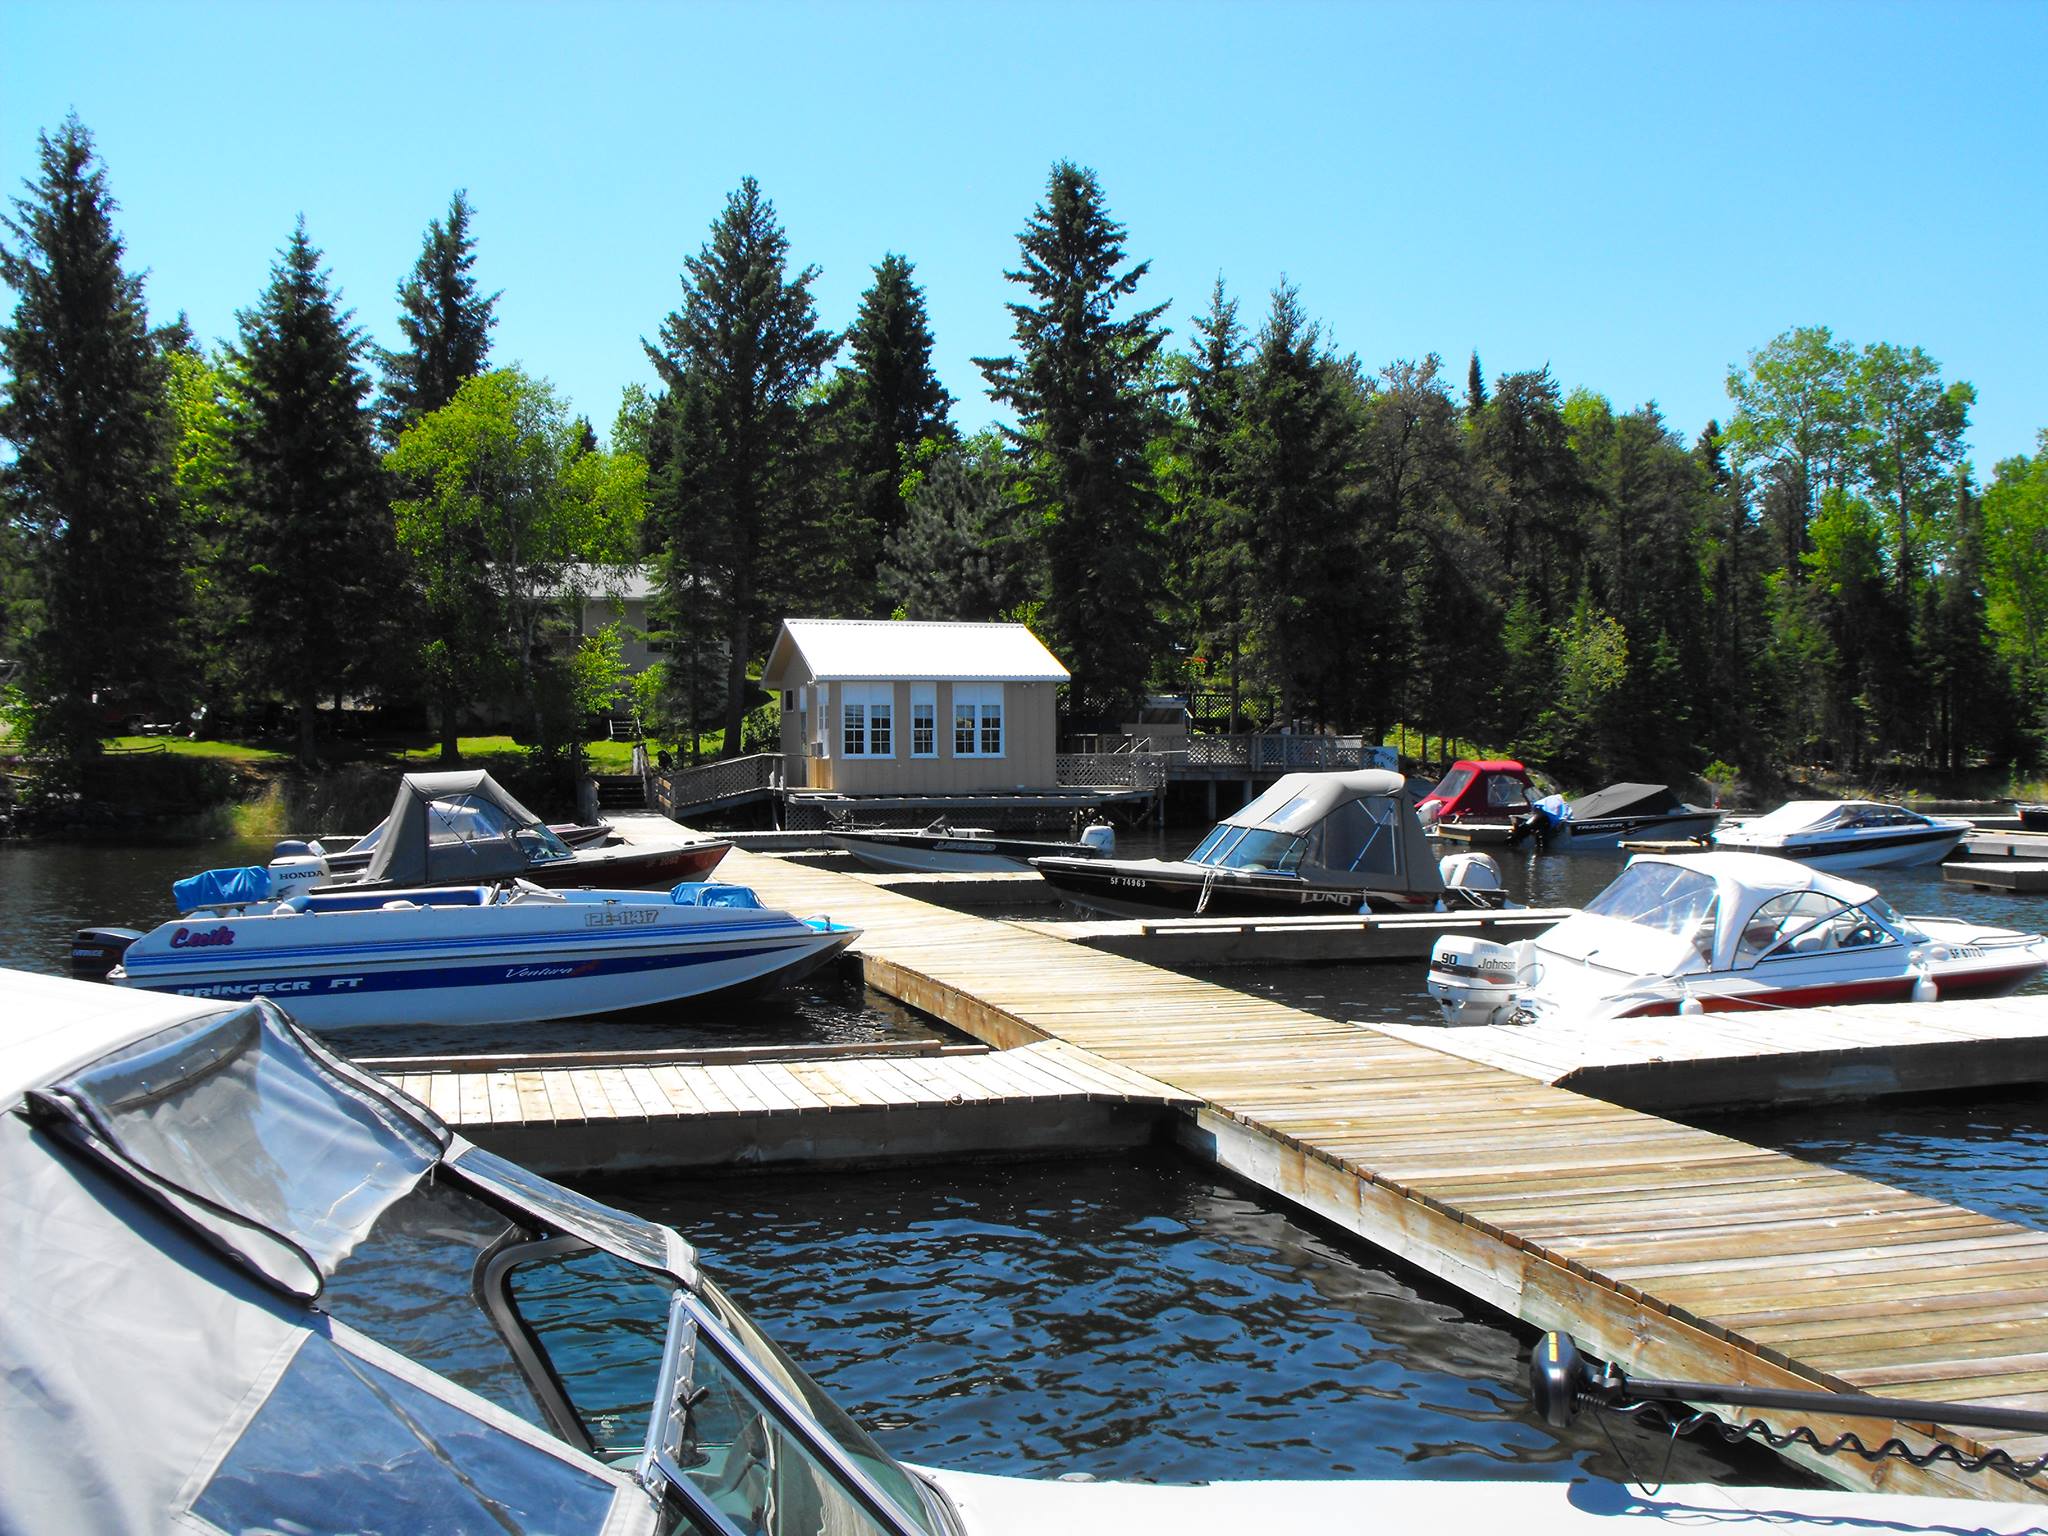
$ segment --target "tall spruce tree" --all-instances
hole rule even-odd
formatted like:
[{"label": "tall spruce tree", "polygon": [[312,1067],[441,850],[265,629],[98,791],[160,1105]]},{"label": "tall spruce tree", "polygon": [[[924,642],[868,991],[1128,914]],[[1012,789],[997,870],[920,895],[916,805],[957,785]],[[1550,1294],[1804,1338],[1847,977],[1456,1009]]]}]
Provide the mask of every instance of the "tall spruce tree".
[{"label": "tall spruce tree", "polygon": [[936,449],[913,477],[906,518],[885,547],[880,586],[889,608],[917,620],[994,621],[1022,598],[1014,558],[1013,507],[1008,496],[1001,439],[991,430],[962,443]]},{"label": "tall spruce tree", "polygon": [[385,387],[378,407],[379,423],[387,443],[394,443],[408,425],[451,402],[462,383],[484,371],[499,293],[481,294],[472,273],[476,258],[469,226],[472,212],[464,189],[453,192],[446,218],[430,220],[419,257],[410,275],[398,284],[399,327],[407,343],[403,349],[382,354]]},{"label": "tall spruce tree", "polygon": [[1471,354],[1468,368],[1467,387],[1467,410],[1469,416],[1476,417],[1485,408],[1487,397],[1483,371],[1475,348]]},{"label": "tall spruce tree", "polygon": [[15,590],[27,612],[15,615],[31,745],[80,761],[97,753],[108,696],[166,701],[187,682],[177,637],[189,602],[174,476],[176,430],[165,358],[148,325],[142,279],[123,269],[123,242],[113,229],[114,202],[87,130],[74,115],[39,141],[39,172],[0,223],[0,279],[18,295],[11,322],[0,328],[0,434],[12,447],[12,462],[0,467],[0,495],[32,575]]},{"label": "tall spruce tree", "polygon": [[1362,387],[1346,364],[1326,355],[1318,326],[1306,319],[1295,288],[1284,283],[1276,290],[1246,373],[1246,425],[1237,489],[1255,533],[1254,602],[1262,655],[1279,692],[1283,721],[1309,716],[1328,723],[1348,716],[1360,672],[1360,622],[1379,606],[1365,587],[1358,535],[1358,402]]},{"label": "tall spruce tree", "polygon": [[810,392],[839,343],[817,325],[811,290],[818,269],[787,272],[788,240],[754,177],[730,195],[701,252],[685,260],[683,305],[662,322],[658,345],[643,342],[667,389],[649,499],[649,523],[663,551],[657,561],[664,592],[662,615],[693,655],[710,646],[725,652],[725,752],[738,753],[750,698],[745,667],[766,646],[768,624],[781,615],[799,574],[790,557],[810,544],[819,519],[819,480]]},{"label": "tall spruce tree", "polygon": [[931,367],[933,342],[922,290],[911,280],[915,268],[905,257],[891,253],[878,265],[846,340],[853,362],[833,379],[828,402],[829,430],[843,483],[831,538],[845,562],[846,606],[883,615],[890,610],[876,580],[882,552],[905,522],[906,509],[902,485],[918,445],[928,439],[948,444],[956,438],[947,416],[952,401]]},{"label": "tall spruce tree", "polygon": [[238,646],[252,689],[273,694],[298,709],[300,759],[310,764],[318,753],[316,704],[378,681],[377,663],[397,588],[393,528],[375,448],[364,359],[369,344],[334,290],[301,219],[272,269],[270,281],[254,308],[238,312],[239,340],[227,351],[232,379],[229,413],[237,463],[237,514],[228,544],[233,556],[224,575],[239,591],[246,644]]},{"label": "tall spruce tree", "polygon": [[1199,655],[1216,657],[1224,681],[1228,730],[1238,731],[1243,708],[1242,660],[1251,629],[1255,568],[1255,527],[1240,496],[1240,459],[1245,431],[1245,367],[1247,339],[1238,318],[1239,303],[1228,296],[1220,275],[1212,290],[1208,309],[1193,321],[1194,340],[1180,373],[1181,410],[1177,422],[1177,466],[1173,490],[1179,505],[1168,531],[1181,535],[1173,541],[1176,566],[1187,594]]},{"label": "tall spruce tree", "polygon": [[1140,696],[1158,650],[1161,504],[1146,452],[1162,423],[1155,357],[1166,333],[1155,326],[1164,304],[1116,317],[1116,307],[1133,296],[1150,263],[1124,265],[1124,227],[1110,218],[1095,172],[1062,160],[1050,173],[1046,195],[1019,236],[1022,265],[1004,276],[1027,292],[1030,301],[1010,303],[1018,356],[976,359],[994,399],[1018,412],[1018,427],[1005,430],[1018,466],[1021,491],[1042,530],[1049,584],[1043,613],[1073,677],[1071,698],[1087,713],[1113,712]]}]

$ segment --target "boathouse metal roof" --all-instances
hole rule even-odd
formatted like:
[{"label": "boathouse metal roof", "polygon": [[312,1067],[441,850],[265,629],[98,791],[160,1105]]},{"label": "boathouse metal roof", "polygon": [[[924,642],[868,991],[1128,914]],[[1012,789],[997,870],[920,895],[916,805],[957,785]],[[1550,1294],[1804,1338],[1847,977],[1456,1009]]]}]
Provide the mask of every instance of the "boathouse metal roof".
[{"label": "boathouse metal roof", "polygon": [[763,687],[784,688],[798,662],[815,681],[945,680],[949,681],[1066,682],[1071,674],[1032,632],[1022,624],[923,621],[786,619],[763,670]]}]

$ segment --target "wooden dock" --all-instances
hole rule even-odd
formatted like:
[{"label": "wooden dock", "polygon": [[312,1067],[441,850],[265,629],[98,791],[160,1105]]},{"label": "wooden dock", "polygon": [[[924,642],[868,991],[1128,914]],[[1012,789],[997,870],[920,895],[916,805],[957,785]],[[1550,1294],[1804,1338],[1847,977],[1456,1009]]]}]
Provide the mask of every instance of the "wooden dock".
[{"label": "wooden dock", "polygon": [[777,1060],[761,1051],[750,1060],[704,1064],[621,1060],[618,1055],[525,1062],[378,1062],[373,1065],[470,1139],[546,1173],[778,1164],[850,1166],[913,1158],[1070,1154],[1142,1145],[1158,1136],[1166,1115],[1195,1106],[1192,1098],[1071,1046],[1048,1041],[1014,1050],[817,1056],[806,1060]]},{"label": "wooden dock", "polygon": [[2048,861],[2048,832],[2019,830],[2005,831],[1980,831],[1966,837],[1951,859],[2015,859]]},{"label": "wooden dock", "polygon": [[1942,866],[1944,881],[1985,889],[1995,889],[2028,894],[2048,891],[2048,861],[2032,861],[2009,857],[1946,863]]},{"label": "wooden dock", "polygon": [[1428,960],[1438,938],[1448,934],[1468,935],[1505,943],[1536,936],[1571,914],[1571,909],[1510,908],[1498,911],[1255,918],[1170,918],[1130,920],[1027,921],[1019,924],[1032,932],[1158,965],[1208,967],[1256,964],[1345,963]]},{"label": "wooden dock", "polygon": [[[1570,1330],[1593,1352],[1641,1374],[2048,1407],[2048,1234],[1556,1087],[1535,1074],[1456,1054],[1447,1041],[1335,1021],[1009,925],[935,907],[833,872],[734,852],[719,875],[755,886],[766,901],[801,912],[826,911],[864,926],[859,948],[869,983],[1001,1049],[1058,1039],[1200,1102],[1180,1122],[1190,1150],[1530,1324]],[[2048,1497],[2048,1485],[1842,1458],[1808,1463],[1834,1479],[1889,1491]],[[1965,1449],[1996,1443],[2020,1458],[2048,1449],[2048,1439],[1939,1431]],[[1929,1426],[1842,1420],[1828,1427],[1925,1446]],[[2009,1005],[2015,1032],[2048,1035],[2048,1006],[2028,999]],[[1773,1014],[1777,1032],[1809,1029],[1812,1015]]]}]

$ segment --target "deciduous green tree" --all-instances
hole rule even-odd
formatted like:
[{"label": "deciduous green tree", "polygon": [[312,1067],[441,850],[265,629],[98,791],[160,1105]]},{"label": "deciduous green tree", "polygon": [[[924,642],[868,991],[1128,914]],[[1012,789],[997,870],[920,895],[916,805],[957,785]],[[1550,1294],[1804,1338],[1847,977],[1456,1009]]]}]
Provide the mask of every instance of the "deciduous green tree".
[{"label": "deciduous green tree", "polygon": [[30,744],[81,760],[97,753],[103,724],[95,692],[130,698],[176,694],[187,682],[181,623],[189,605],[175,478],[176,429],[167,363],[148,323],[142,278],[124,270],[124,246],[112,223],[116,206],[87,131],[74,115],[39,141],[38,172],[0,223],[0,277],[17,297],[10,323],[0,327],[0,435],[11,447],[10,461],[0,467],[0,496],[31,577],[13,588],[17,603],[9,625],[22,644],[20,686],[29,711]]},{"label": "deciduous green tree", "polygon": [[444,761],[454,759],[456,715],[463,705],[503,700],[524,720],[528,738],[551,750],[565,724],[545,707],[551,697],[572,698],[572,663],[547,622],[601,587],[605,569],[618,569],[637,553],[646,468],[638,456],[594,450],[552,386],[515,368],[482,374],[461,384],[453,400],[408,428],[385,462],[406,492],[394,505],[399,541],[424,592],[428,622],[420,659],[440,707]]},{"label": "deciduous green tree", "polygon": [[2015,692],[2022,704],[2037,756],[2048,739],[2048,429],[2038,433],[2034,455],[2017,455],[2000,462],[1982,500],[1987,620],[2011,669]]}]

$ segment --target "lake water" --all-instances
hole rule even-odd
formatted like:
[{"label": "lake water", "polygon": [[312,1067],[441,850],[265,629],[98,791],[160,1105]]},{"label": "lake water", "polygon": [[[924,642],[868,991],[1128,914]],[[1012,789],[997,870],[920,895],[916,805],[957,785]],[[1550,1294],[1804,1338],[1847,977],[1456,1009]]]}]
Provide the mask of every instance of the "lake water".
[{"label": "lake water", "polygon": [[[1131,1161],[956,1166],[828,1175],[602,1180],[595,1192],[677,1225],[703,1248],[707,1264],[897,1455],[937,1465],[1041,1475],[1069,1472],[1175,1481],[1249,1477],[1432,1476],[1570,1478],[1659,1475],[1664,1443],[1588,1419],[1560,1435],[1526,1411],[1526,1331],[1349,1239],[1326,1233],[1193,1161],[1164,1153]],[[2048,1115],[2037,1092],[1958,1102],[1914,1102],[1716,1119],[1713,1128],[2030,1225],[2048,1226]],[[227,840],[200,846],[0,845],[0,962],[61,975],[72,930],[99,922],[147,927],[169,915],[169,881],[204,866],[262,861],[268,844]],[[878,994],[829,982],[727,1016],[615,1024],[575,1021],[489,1040],[482,1031],[361,1031],[336,1043],[355,1052],[873,1039],[943,1031]],[[1215,970],[1211,979],[1343,1019],[1430,1019],[1419,964]],[[2048,911],[2030,899],[1948,887],[1936,868],[1874,878],[1900,909],[2038,927]],[[1507,888],[1532,905],[1580,905],[1619,870],[1615,856],[1502,858]],[[1796,1476],[1771,1456],[1684,1444],[1669,1468],[1673,1479],[1782,1481]]]}]

